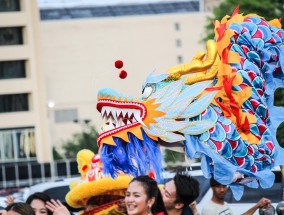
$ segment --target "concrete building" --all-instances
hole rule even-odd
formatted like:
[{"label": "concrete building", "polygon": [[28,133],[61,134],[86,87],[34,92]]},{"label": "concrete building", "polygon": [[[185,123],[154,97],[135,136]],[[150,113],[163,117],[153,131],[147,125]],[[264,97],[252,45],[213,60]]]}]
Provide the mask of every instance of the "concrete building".
[{"label": "concrete building", "polygon": [[47,115],[46,100],[45,81],[41,64],[41,60],[39,19],[39,12],[37,6],[36,1],[16,0],[5,0],[0,2],[0,163],[11,162],[20,162],[30,160],[37,160],[41,162],[51,161],[51,155]]},{"label": "concrete building", "polygon": [[[23,0],[6,0],[0,2],[0,162],[31,160],[42,162],[51,161],[51,147],[55,146],[59,151],[63,141],[69,139],[74,132],[78,132],[84,129],[84,122],[89,121],[99,129],[101,120],[96,108],[96,94],[101,87],[111,87],[123,93],[139,97],[141,93],[141,86],[147,75],[154,70],[161,72],[172,66],[189,61],[199,50],[205,50],[205,45],[200,43],[204,29],[207,13],[200,10],[208,4],[196,0],[190,1],[186,0],[122,1],[60,0],[38,0],[38,9],[35,1]],[[119,78],[119,70],[114,67],[114,63],[118,58],[124,61],[123,69],[127,71],[128,77],[123,80]],[[83,123],[76,124],[74,120]]]}]

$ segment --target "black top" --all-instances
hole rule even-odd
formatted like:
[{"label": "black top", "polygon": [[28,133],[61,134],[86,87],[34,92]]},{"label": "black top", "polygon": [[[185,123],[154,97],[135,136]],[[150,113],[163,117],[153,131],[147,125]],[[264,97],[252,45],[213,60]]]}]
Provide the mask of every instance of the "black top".
[{"label": "black top", "polygon": [[183,209],[181,215],[193,215],[193,213],[190,207],[188,206],[184,208]]}]

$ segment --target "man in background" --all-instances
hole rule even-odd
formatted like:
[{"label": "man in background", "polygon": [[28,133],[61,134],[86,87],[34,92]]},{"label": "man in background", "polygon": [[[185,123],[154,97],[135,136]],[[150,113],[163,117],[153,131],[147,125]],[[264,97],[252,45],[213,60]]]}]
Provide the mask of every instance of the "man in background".
[{"label": "man in background", "polygon": [[192,202],[194,202],[199,195],[199,184],[197,180],[191,176],[186,172],[181,172],[183,171],[179,170],[173,179],[166,183],[161,191],[164,203],[168,213],[168,215],[193,215],[193,214],[189,206]]},{"label": "man in background", "polygon": [[[210,186],[213,192],[213,195],[211,199],[202,210],[202,215],[232,215],[234,214],[226,201],[225,203],[225,197],[229,186],[221,184],[218,182],[213,178],[211,178],[210,181]],[[271,201],[269,199],[265,198],[261,198],[258,203],[257,203],[250,209],[246,212],[242,214],[245,215],[252,215],[256,210],[265,206],[269,206],[271,205]]]}]

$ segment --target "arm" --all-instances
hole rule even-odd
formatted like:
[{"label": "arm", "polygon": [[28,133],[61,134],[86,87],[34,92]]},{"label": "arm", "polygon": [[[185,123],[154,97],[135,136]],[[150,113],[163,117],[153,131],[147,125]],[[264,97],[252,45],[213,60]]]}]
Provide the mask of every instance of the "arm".
[{"label": "arm", "polygon": [[7,215],[7,211],[5,210],[0,210],[0,215]]},{"label": "arm", "polygon": [[9,195],[6,197],[6,201],[5,202],[7,206],[15,202],[15,197],[14,197],[10,195]]},{"label": "arm", "polygon": [[271,201],[268,199],[263,197],[263,198],[260,199],[254,206],[244,213],[241,215],[253,215],[254,212],[258,209],[263,207],[267,205],[267,206],[271,205]]}]

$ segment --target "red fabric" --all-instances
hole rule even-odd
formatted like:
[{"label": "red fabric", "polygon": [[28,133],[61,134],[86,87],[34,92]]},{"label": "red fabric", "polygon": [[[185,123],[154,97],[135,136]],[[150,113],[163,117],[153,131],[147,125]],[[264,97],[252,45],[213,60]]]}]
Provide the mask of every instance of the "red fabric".
[{"label": "red fabric", "polygon": [[152,215],[164,215],[164,212],[157,212],[159,213],[155,213]]}]

